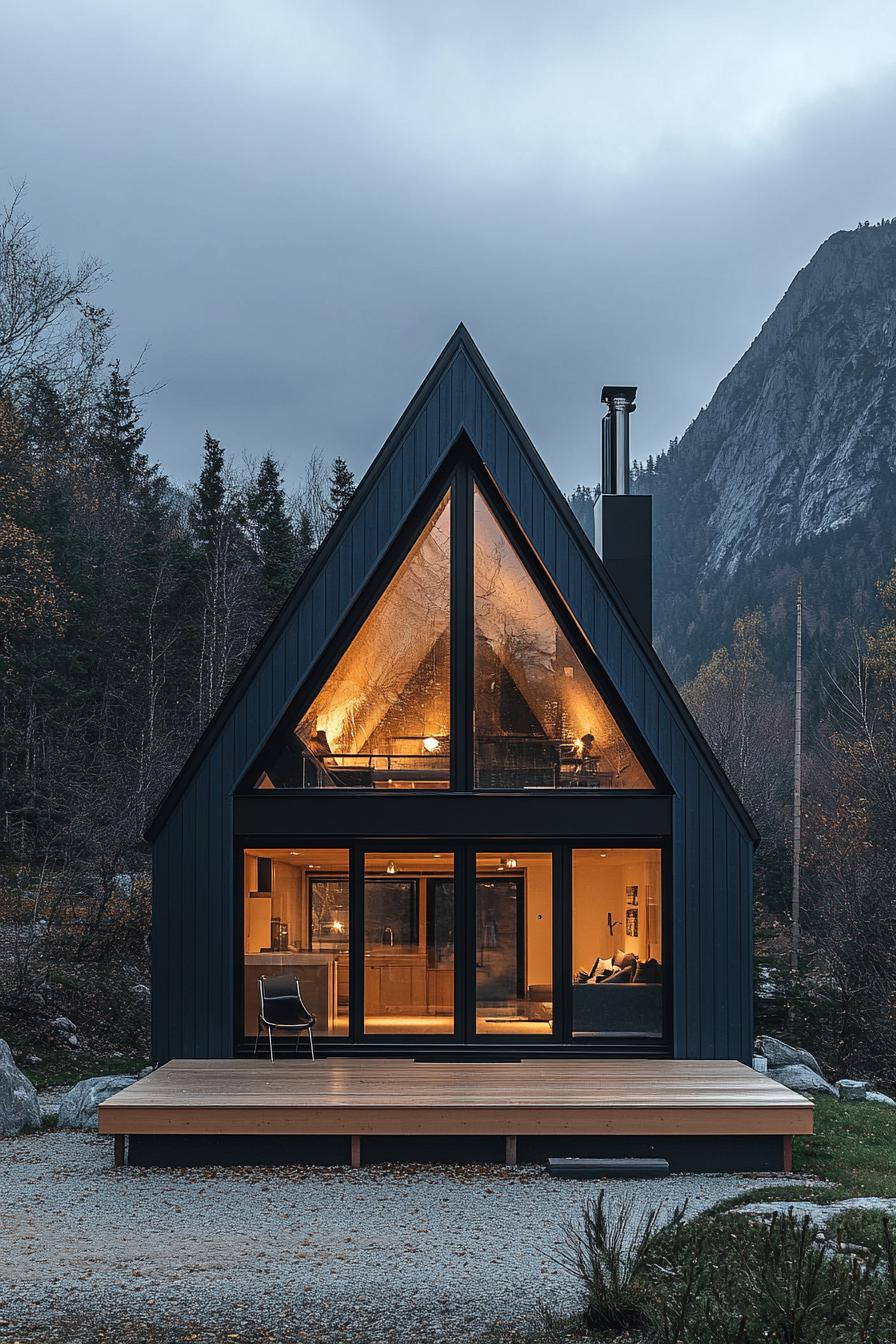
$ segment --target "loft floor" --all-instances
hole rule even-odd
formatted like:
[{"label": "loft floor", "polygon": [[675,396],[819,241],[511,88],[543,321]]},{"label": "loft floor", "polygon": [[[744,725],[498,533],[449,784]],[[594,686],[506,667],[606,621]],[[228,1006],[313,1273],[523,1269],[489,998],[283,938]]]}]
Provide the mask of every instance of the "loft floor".
[{"label": "loft floor", "polygon": [[[252,1160],[264,1160],[266,1143],[272,1160],[308,1161],[310,1137],[344,1141],[346,1158],[359,1165],[364,1143],[372,1153],[385,1151],[372,1140],[465,1137],[503,1141],[505,1161],[516,1162],[519,1140],[528,1154],[536,1152],[535,1139],[551,1139],[559,1147],[606,1149],[608,1144],[642,1150],[697,1150],[718,1139],[720,1153],[742,1154],[744,1160],[704,1169],[788,1169],[791,1135],[813,1132],[813,1106],[808,1100],[735,1061],[609,1060],[526,1060],[510,1062],[422,1062],[398,1059],[277,1059],[175,1060],[100,1105],[99,1132],[116,1136],[116,1160],[124,1160],[123,1136],[137,1136],[144,1151],[143,1135],[194,1141],[182,1151],[194,1162],[215,1162],[214,1138],[257,1139]],[[759,1160],[773,1150],[767,1140],[780,1143],[780,1162]],[[291,1159],[280,1156],[287,1138],[295,1141]],[[404,1160],[414,1160],[413,1144],[404,1147]]]}]

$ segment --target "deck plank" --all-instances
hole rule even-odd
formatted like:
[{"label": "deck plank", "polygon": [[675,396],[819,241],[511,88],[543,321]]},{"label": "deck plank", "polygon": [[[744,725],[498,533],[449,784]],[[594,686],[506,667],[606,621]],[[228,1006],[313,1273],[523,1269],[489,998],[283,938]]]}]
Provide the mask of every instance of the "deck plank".
[{"label": "deck plank", "polygon": [[813,1103],[736,1061],[602,1060],[528,1060],[503,1063],[452,1063],[330,1058],[314,1062],[304,1060],[174,1060],[99,1106],[99,1131],[110,1134],[579,1134],[782,1135],[813,1132]]}]

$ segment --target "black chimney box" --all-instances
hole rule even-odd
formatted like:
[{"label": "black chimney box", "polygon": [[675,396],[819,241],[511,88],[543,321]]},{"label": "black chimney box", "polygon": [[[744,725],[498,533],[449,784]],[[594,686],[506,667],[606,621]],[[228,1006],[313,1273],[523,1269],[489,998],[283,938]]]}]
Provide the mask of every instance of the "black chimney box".
[{"label": "black chimney box", "polygon": [[600,399],[609,407],[602,421],[602,468],[601,491],[594,508],[595,544],[597,551],[645,636],[652,644],[652,497],[630,495],[630,454],[629,421],[635,406],[636,386],[604,386]]}]

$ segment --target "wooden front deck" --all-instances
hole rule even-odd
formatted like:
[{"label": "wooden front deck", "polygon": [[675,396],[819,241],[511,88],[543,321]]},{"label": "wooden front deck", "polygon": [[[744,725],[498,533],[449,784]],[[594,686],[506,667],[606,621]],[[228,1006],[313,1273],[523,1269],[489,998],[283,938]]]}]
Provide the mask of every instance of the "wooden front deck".
[{"label": "wooden front deck", "polygon": [[116,1159],[123,1159],[125,1136],[348,1136],[353,1166],[360,1162],[360,1141],[367,1136],[503,1136],[507,1161],[515,1161],[518,1136],[553,1136],[566,1140],[725,1138],[781,1138],[786,1168],[791,1135],[813,1132],[812,1102],[734,1061],[569,1060],[451,1063],[405,1060],[328,1058],[320,1060],[190,1060],[172,1061],[99,1106],[99,1132],[116,1136]]}]

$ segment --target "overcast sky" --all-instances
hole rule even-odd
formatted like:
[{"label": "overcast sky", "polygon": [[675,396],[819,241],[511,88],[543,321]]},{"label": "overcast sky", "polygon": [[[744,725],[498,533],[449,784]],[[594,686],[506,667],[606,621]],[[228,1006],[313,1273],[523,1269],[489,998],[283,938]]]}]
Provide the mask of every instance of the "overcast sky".
[{"label": "overcast sky", "polygon": [[177,480],[196,478],[206,426],[238,457],[273,451],[293,485],[313,447],[363,472],[458,322],[463,319],[563,489],[596,479],[600,387],[605,382],[635,382],[640,388],[633,435],[637,456],[661,449],[684,429],[758,331],[794,275],[830,232],[896,214],[896,9],[892,2],[731,3],[486,0],[436,5],[416,0],[139,0],[1,0],[0,183],[28,178],[28,210],[63,258],[97,253],[111,275],[102,297],[117,317],[116,351],[127,364],[148,344],[143,379],[164,385],[147,403],[151,452]]}]

